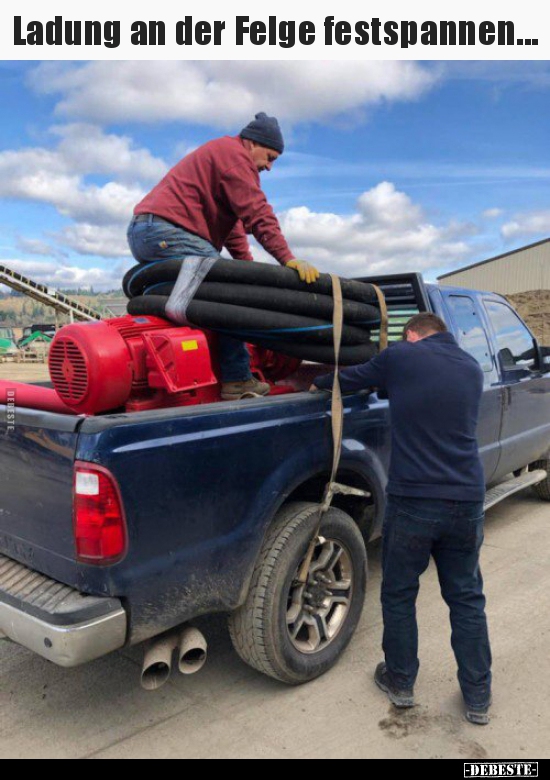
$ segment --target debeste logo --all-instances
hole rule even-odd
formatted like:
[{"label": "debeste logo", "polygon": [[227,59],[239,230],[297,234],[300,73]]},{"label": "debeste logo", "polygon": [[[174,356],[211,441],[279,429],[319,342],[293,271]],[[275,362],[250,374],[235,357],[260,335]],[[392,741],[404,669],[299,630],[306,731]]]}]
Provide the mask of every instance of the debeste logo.
[{"label": "debeste logo", "polygon": [[15,430],[15,418],[16,414],[15,397],[15,390],[7,390],[7,428],[8,432]]},{"label": "debeste logo", "polygon": [[464,777],[468,778],[479,777],[538,777],[538,762],[534,761],[528,762],[499,761],[497,762],[464,762]]}]

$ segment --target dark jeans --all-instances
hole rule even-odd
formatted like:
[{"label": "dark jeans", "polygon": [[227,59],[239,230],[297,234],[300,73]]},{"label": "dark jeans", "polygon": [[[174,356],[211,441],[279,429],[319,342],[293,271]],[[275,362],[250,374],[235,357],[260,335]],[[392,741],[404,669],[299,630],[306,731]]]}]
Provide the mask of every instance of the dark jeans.
[{"label": "dark jeans", "polygon": [[419,577],[427,569],[431,555],[436,565],[442,595],[450,610],[451,642],[458,667],[458,679],[466,705],[473,708],[481,708],[489,705],[491,693],[491,655],[485,611],[485,598],[483,594],[483,582],[479,566],[479,553],[483,538],[484,511],[482,502],[411,498],[392,496],[388,498],[383,530],[383,578],[381,595],[384,623],[383,648],[390,679],[397,688],[412,688],[418,672],[418,634],[415,604],[419,588]]},{"label": "dark jeans", "polygon": [[[219,253],[214,246],[206,240],[168,222],[164,221],[141,220],[137,221],[133,218],[128,228],[127,235],[129,246],[134,257],[140,263],[151,263],[194,256],[211,257],[219,257]],[[225,335],[218,334],[218,354],[223,382],[234,382],[246,380],[251,377],[249,354],[244,343]]]}]

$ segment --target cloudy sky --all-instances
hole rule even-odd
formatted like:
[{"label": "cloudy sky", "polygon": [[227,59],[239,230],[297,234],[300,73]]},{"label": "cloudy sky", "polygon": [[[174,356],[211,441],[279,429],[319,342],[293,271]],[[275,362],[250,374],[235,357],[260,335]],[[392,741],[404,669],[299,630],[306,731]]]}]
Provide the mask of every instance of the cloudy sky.
[{"label": "cloudy sky", "polygon": [[[273,61],[162,62],[100,61],[85,63],[0,62],[0,93],[3,119],[0,128],[0,263],[59,287],[91,285],[96,289],[118,289],[123,272],[132,264],[124,235],[135,203],[188,151],[217,135],[236,134],[260,110],[278,116],[286,137],[286,151],[271,173],[262,174],[262,182],[295,255],[313,261],[320,269],[348,276],[419,269],[430,280],[439,274],[550,236],[549,161],[550,117],[550,62],[425,63],[408,61],[277,62]],[[270,260],[252,241],[256,259]]]}]

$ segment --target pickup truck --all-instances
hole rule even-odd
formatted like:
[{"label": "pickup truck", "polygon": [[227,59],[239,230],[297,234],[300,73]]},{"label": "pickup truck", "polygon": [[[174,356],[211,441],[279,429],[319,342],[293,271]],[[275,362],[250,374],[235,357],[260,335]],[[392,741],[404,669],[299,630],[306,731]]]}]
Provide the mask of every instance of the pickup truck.
[{"label": "pickup truck", "polygon": [[[290,685],[305,682],[330,669],[350,641],[361,613],[366,587],[366,544],[380,535],[390,450],[389,402],[365,391],[345,396],[343,446],[337,481],[355,489],[355,493],[338,495],[324,518],[305,586],[296,577],[317,524],[318,508],[332,463],[330,400],[325,394],[308,394],[311,379],[327,367],[303,364],[292,378],[294,393],[254,399],[148,411],[84,416],[0,406],[0,634],[63,666],[75,666],[126,646],[154,639],[207,613],[227,613],[233,645],[245,663]],[[550,367],[546,353],[505,298],[497,294],[426,284],[418,273],[363,278],[382,287],[388,305],[390,340],[398,338],[403,323],[417,311],[432,311],[444,319],[462,347],[479,361],[486,380],[477,435],[487,483],[487,507],[516,491],[532,486],[541,500],[550,500]],[[115,555],[87,555],[80,536],[93,530],[94,511],[112,522]]]}]

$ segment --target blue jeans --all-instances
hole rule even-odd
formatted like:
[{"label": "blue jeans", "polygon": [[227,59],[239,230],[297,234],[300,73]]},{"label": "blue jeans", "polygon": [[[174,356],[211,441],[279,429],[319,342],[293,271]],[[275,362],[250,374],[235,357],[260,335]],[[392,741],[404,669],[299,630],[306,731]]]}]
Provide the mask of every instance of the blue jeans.
[{"label": "blue jeans", "polygon": [[451,642],[458,668],[458,679],[466,705],[472,708],[483,708],[489,704],[491,696],[491,655],[485,611],[485,600],[479,562],[479,553],[483,539],[484,510],[482,502],[408,498],[389,495],[383,529],[382,567],[383,577],[381,598],[384,622],[383,649],[390,679],[396,687],[406,689],[413,687],[418,671],[418,634],[415,604],[419,588],[419,577],[427,569],[431,555],[436,565],[442,595],[450,610]]},{"label": "blue jeans", "polygon": [[[219,257],[219,253],[210,242],[170,223],[159,219],[136,222],[134,217],[130,223],[127,233],[128,242],[133,256],[141,264],[177,259],[184,259],[191,256]],[[235,382],[247,380],[251,377],[249,354],[244,343],[223,334],[218,334],[218,353],[222,382]]]}]

